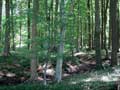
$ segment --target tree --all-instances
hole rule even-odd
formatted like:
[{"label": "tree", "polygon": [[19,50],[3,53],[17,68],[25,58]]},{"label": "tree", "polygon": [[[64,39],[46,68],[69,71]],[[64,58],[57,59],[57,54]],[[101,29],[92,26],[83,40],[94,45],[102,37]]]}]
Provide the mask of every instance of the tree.
[{"label": "tree", "polygon": [[6,24],[5,37],[5,42],[4,51],[3,55],[6,56],[8,56],[10,53],[10,0],[6,0],[6,6],[5,4],[6,10]]},{"label": "tree", "polygon": [[11,26],[10,26],[12,33],[12,48],[14,52],[15,50],[15,37],[14,24],[15,24],[14,21],[14,7],[13,0],[10,0],[10,5],[11,17],[10,15],[11,19],[10,17],[11,21],[10,19]]},{"label": "tree", "polygon": [[110,23],[111,27],[110,25],[111,28],[110,28],[112,32],[112,36],[111,34],[112,38],[111,36],[112,42],[112,47],[111,60],[111,66],[113,66],[117,65],[117,56],[118,42],[118,35],[117,22],[117,4],[118,0],[110,0]]},{"label": "tree", "polygon": [[1,38],[2,26],[1,24],[2,20],[2,5],[3,1],[1,0],[0,1],[0,42],[1,40],[2,36]]},{"label": "tree", "polygon": [[89,34],[88,37],[89,37],[88,44],[90,50],[92,47],[92,45],[91,40],[92,42],[91,37],[91,20],[90,16],[91,14],[90,7],[91,9],[90,4],[90,0],[87,0],[87,4],[88,12],[88,28],[89,32],[87,33]]},{"label": "tree", "polygon": [[55,77],[58,83],[61,82],[62,78],[62,68],[63,60],[64,46],[65,32],[66,28],[65,30],[65,0],[61,0],[60,5],[60,23],[61,21],[60,26],[60,40],[58,53],[58,57],[56,65],[56,76]]},{"label": "tree", "polygon": [[101,48],[104,49],[105,49],[106,53],[106,57],[104,58],[108,59],[109,58],[107,46],[107,35],[106,34],[107,30],[106,32],[107,21],[108,17],[107,16],[108,13],[107,12],[109,4],[109,0],[101,0],[101,14],[102,18],[101,29]]},{"label": "tree", "polygon": [[[30,38],[31,30],[31,26],[30,13],[31,6],[30,3],[31,5],[31,0],[28,0],[28,10],[27,21],[28,33],[27,37],[28,35],[28,40],[29,42]],[[28,50],[29,48],[30,50],[30,44],[28,41]]]},{"label": "tree", "polygon": [[95,0],[95,39],[94,37],[95,43],[95,47],[96,57],[96,61],[97,67],[99,70],[102,66],[101,56],[101,52],[100,39],[100,35],[101,31],[100,26],[100,13],[99,0]]},{"label": "tree", "polygon": [[116,17],[117,23],[117,29],[118,35],[117,44],[118,42],[117,49],[118,47],[117,51],[119,51],[119,46],[120,48],[119,44],[120,46],[120,40],[119,42],[120,38],[119,36],[120,34],[120,30],[119,32],[120,26],[120,17],[119,12],[120,14],[119,5],[119,0],[117,3],[117,19]]},{"label": "tree", "polygon": [[[77,24],[78,22],[77,26],[78,24],[77,29],[77,52],[79,52],[80,46],[80,5],[78,3],[77,12],[78,12],[77,15],[78,13],[77,18]],[[76,1],[79,3],[80,1],[81,0]]]},{"label": "tree", "polygon": [[31,48],[31,52],[32,50],[31,55],[31,76],[30,80],[33,82],[36,82],[38,78],[37,69],[37,44],[36,40],[37,36],[37,24],[38,12],[39,8],[38,10],[39,2],[38,0],[33,0],[33,11],[32,24],[32,35],[31,39],[32,37]]}]

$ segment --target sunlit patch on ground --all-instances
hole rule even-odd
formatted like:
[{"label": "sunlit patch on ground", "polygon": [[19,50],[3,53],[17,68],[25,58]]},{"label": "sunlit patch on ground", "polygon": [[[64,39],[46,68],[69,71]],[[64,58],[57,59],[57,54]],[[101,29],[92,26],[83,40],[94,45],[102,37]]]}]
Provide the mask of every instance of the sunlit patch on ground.
[{"label": "sunlit patch on ground", "polygon": [[105,82],[115,82],[120,80],[120,68],[114,68],[114,71],[110,73],[111,72],[106,72],[99,74],[97,73],[99,72],[94,72],[90,73],[88,77],[86,78],[82,78],[78,79],[80,77],[75,78],[77,79],[73,79],[70,80],[70,84],[77,84],[81,82],[92,82],[96,81]]}]

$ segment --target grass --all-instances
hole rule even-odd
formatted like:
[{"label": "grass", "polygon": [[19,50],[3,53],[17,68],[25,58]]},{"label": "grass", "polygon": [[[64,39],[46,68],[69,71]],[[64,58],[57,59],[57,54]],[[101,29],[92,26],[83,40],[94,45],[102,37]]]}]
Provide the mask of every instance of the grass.
[{"label": "grass", "polygon": [[111,82],[112,83],[97,82],[82,83],[84,82],[78,84],[72,85],[63,83],[61,84],[54,84],[45,86],[41,84],[24,84],[13,86],[0,86],[0,90],[116,90],[116,88],[115,84]]}]

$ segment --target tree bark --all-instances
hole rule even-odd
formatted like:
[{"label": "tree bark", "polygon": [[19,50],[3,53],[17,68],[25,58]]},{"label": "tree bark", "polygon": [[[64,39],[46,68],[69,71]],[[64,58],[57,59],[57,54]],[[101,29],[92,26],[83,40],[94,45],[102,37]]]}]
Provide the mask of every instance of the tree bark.
[{"label": "tree bark", "polygon": [[15,38],[14,25],[15,24],[14,21],[14,11],[13,4],[13,0],[10,1],[11,9],[10,7],[11,11],[11,19],[10,23],[11,21],[11,25],[12,37],[12,50],[15,51]]},{"label": "tree bark", "polygon": [[92,42],[91,35],[91,18],[90,17],[91,13],[89,12],[91,12],[90,7],[91,9],[90,4],[90,0],[87,0],[87,4],[88,12],[88,47],[91,51],[92,45],[91,40]]},{"label": "tree bark", "polygon": [[118,36],[117,23],[117,2],[119,1],[115,0],[110,0],[110,21],[111,19],[110,23],[111,22],[110,26],[111,24],[112,35],[111,39],[112,37],[112,47],[111,60],[111,66],[113,66],[117,65],[117,56],[118,42]]},{"label": "tree bark", "polygon": [[30,6],[31,3],[31,0],[28,0],[28,11],[27,20],[27,24],[28,36],[27,34],[28,40],[28,49],[30,49],[30,42],[29,42],[31,34],[31,22],[30,18],[31,20],[30,15],[31,4]]},{"label": "tree bark", "polygon": [[1,42],[2,35],[1,31],[2,33],[2,24],[1,26],[2,20],[2,6],[3,2],[4,1],[0,0],[0,40]]},{"label": "tree bark", "polygon": [[101,31],[100,26],[100,11],[99,7],[100,9],[99,4],[100,1],[99,0],[95,0],[95,47],[96,57],[96,61],[97,67],[95,68],[100,69],[102,68],[101,53],[100,39],[100,35]]},{"label": "tree bark", "polygon": [[6,10],[6,24],[5,37],[5,42],[4,51],[3,55],[6,56],[8,56],[10,53],[10,0],[6,0],[6,6],[5,4]]},{"label": "tree bark", "polygon": [[33,11],[32,24],[32,37],[31,50],[32,51],[31,56],[31,78],[30,79],[32,82],[37,81],[38,77],[37,70],[37,44],[36,40],[37,36],[37,24],[38,12],[39,8],[38,10],[39,2],[39,0],[33,0]]},{"label": "tree bark", "polygon": [[60,26],[61,24],[60,29],[60,42],[59,46],[58,57],[56,67],[56,76],[55,77],[58,83],[61,82],[62,78],[62,70],[63,58],[64,50],[64,46],[65,32],[66,28],[65,27],[65,23],[66,25],[65,20],[65,0],[61,0],[60,5],[60,14],[61,22]]}]

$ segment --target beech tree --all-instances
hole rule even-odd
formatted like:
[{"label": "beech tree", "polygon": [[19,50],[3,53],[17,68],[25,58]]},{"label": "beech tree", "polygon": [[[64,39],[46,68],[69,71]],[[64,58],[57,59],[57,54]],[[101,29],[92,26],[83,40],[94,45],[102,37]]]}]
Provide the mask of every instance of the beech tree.
[{"label": "beech tree", "polygon": [[58,56],[56,66],[56,76],[55,77],[58,83],[62,80],[62,67],[63,61],[64,47],[65,33],[66,28],[65,25],[66,25],[65,21],[66,23],[65,18],[65,0],[61,0],[60,5],[60,23],[61,21],[60,26],[60,38],[59,36],[60,39],[58,52]]},{"label": "beech tree", "polygon": [[0,42],[2,37],[1,38],[2,33],[1,35],[2,29],[2,24],[1,26],[2,20],[2,6],[3,2],[4,1],[0,0]]},{"label": "beech tree", "polygon": [[118,43],[118,35],[117,22],[117,6],[118,0],[113,1],[115,0],[110,0],[110,23],[111,27],[110,25],[111,29],[110,27],[112,34],[111,36],[113,37],[111,37],[112,41],[112,47],[111,60],[111,66],[117,65],[117,57]]},{"label": "beech tree", "polygon": [[4,50],[3,54],[4,56],[8,56],[10,53],[10,0],[6,0],[5,2],[6,2],[5,6],[6,10],[6,24],[5,37],[5,41],[4,44],[5,42],[4,46]]},{"label": "beech tree", "polygon": [[100,1],[99,0],[95,0],[95,40],[94,38],[95,42],[95,46],[96,56],[96,61],[97,67],[98,69],[102,67],[101,56],[101,51],[100,38],[101,29],[100,28],[100,9],[99,5]]},{"label": "beech tree", "polygon": [[[31,0],[28,0],[28,10],[27,21],[27,25],[28,29],[27,27],[28,31],[28,36],[27,34],[28,38],[28,41],[30,41],[31,31],[31,20],[30,16],[31,6]],[[28,49],[30,49],[30,42],[28,42]]]},{"label": "beech tree", "polygon": [[33,11],[32,22],[32,34],[31,39],[32,37],[31,46],[31,74],[30,81],[32,82],[36,82],[38,80],[37,67],[38,63],[37,65],[37,47],[38,45],[36,41],[37,37],[37,26],[38,12],[39,8],[38,10],[39,2],[38,0],[33,0],[33,9],[32,13]]}]

